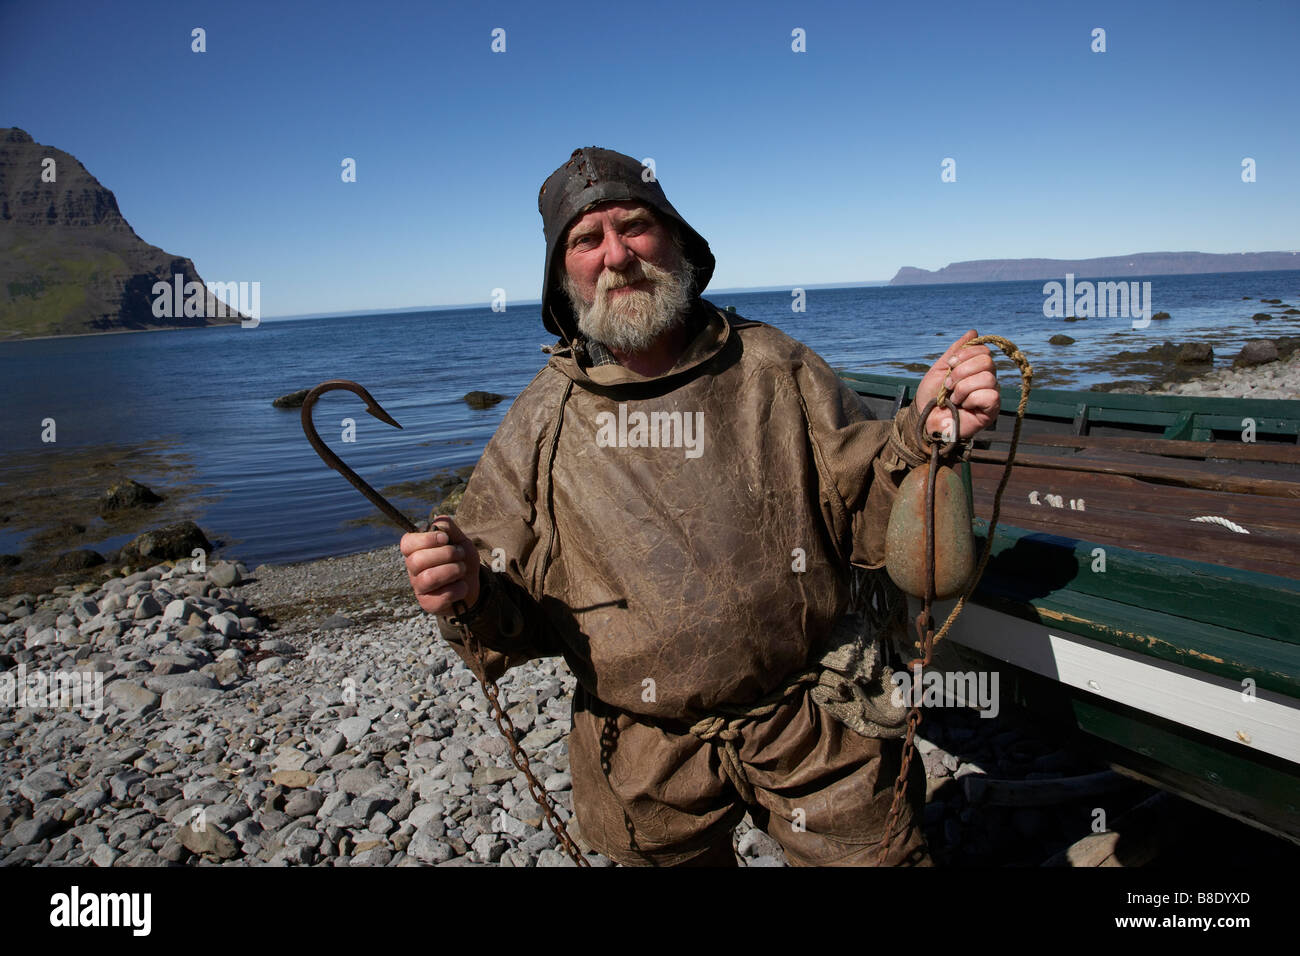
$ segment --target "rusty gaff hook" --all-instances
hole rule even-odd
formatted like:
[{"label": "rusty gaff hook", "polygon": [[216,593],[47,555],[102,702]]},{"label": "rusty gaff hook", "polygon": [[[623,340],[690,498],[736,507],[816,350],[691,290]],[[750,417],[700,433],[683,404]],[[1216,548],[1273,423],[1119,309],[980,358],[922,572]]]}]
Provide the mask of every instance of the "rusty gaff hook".
[{"label": "rusty gaff hook", "polygon": [[[330,380],[313,387],[304,398],[301,416],[303,430],[313,448],[327,465],[344,477],[389,518],[406,532],[418,532],[422,531],[390,502],[376,491],[325,444],[317,432],[312,417],[312,409],[317,399],[326,392],[337,390],[348,390],[359,396],[366,404],[366,412],[385,423],[401,429],[401,425],[386,412],[364,387],[351,380]],[[452,608],[458,614],[465,614],[465,602],[457,601]]]},{"label": "rusty gaff hook", "polygon": [[[302,407],[302,427],[311,445],[328,466],[342,475],[368,499],[396,524],[408,533],[421,531],[410,520],[351,469],[325,444],[316,431],[312,418],[312,408],[320,395],[333,390],[348,390],[362,398],[370,415],[397,428],[402,428],[362,386],[350,380],[330,380],[315,386],[305,396]],[[563,821],[558,818],[543,786],[532,772],[527,756],[518,745],[516,728],[501,704],[495,681],[488,677],[486,664],[472,632],[467,632],[465,645],[477,663],[475,674],[482,686],[497,725],[508,745],[512,762],[524,774],[535,802],[543,809],[547,823],[552,828],[565,851],[578,866],[591,866],[568,833]],[[456,601],[453,606],[456,615],[463,619],[467,613],[465,601]]]},{"label": "rusty gaff hook", "polygon": [[366,412],[383,422],[397,428],[402,428],[362,386],[350,380],[330,380],[317,385],[309,391],[303,401],[301,417],[303,429],[312,447],[329,467],[342,475],[372,503],[404,531],[417,532],[419,528],[348,466],[321,439],[313,423],[312,410],[317,399],[326,392],[337,390],[346,390],[355,393],[366,403]]}]

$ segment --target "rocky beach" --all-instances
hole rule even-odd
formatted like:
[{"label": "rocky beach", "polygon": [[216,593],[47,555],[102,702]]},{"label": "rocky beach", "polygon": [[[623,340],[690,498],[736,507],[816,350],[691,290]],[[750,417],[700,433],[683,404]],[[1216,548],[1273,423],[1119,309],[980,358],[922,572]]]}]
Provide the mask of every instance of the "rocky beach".
[{"label": "rocky beach", "polygon": [[1210,371],[1190,380],[1181,382],[1164,381],[1148,386],[1144,391],[1154,394],[1182,395],[1224,398],[1246,398],[1300,400],[1300,351],[1292,347],[1283,358],[1274,359],[1251,367],[1223,368]]},{"label": "rocky beach", "polygon": [[[106,581],[12,597],[0,605],[4,706],[0,719],[0,863],[10,865],[570,866],[510,759],[475,680],[410,596],[399,552],[394,548],[282,567],[159,565]],[[928,775],[925,828],[935,862],[944,865],[1039,865],[1086,840],[1098,801],[1116,818],[1162,798],[1150,788],[1121,777],[1007,706],[992,720],[964,708],[928,709],[916,749]],[[500,682],[501,694],[533,766],[574,836],[566,739],[573,678],[558,658],[514,668]],[[1173,818],[1225,836],[1219,846],[1229,863],[1296,854],[1295,849],[1201,808],[1182,805]],[[983,781],[1032,781],[1084,776],[1095,789],[1051,806],[988,806]],[[745,818],[734,835],[741,866],[785,866],[780,844]],[[587,854],[592,865],[612,865],[597,853]]]}]

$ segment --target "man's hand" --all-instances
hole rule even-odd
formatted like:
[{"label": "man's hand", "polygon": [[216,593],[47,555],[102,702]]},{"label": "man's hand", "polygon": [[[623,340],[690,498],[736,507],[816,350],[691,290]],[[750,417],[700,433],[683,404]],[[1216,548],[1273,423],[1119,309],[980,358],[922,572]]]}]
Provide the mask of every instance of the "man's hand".
[{"label": "man's hand", "polygon": [[[982,345],[963,347],[963,343],[977,337],[977,330],[971,329],[952,345],[924,376],[918,388],[916,402],[922,410],[947,381],[949,388],[949,401],[958,408],[960,435],[951,437],[966,439],[992,424],[999,414],[1000,400],[992,354],[988,348]],[[952,415],[946,408],[935,408],[924,425],[928,434],[942,433],[951,436]]]},{"label": "man's hand", "polygon": [[436,527],[425,533],[408,533],[402,536],[400,543],[410,582],[419,604],[426,612],[447,616],[452,614],[454,604],[460,600],[470,607],[477,601],[480,587],[478,553],[471,540],[447,516],[439,516],[433,520]]}]

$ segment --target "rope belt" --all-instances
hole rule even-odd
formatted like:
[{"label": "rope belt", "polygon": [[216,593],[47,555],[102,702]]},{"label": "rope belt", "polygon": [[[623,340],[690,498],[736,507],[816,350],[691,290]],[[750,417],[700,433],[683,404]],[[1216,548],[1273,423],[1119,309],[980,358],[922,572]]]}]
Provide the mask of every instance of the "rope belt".
[{"label": "rope belt", "polygon": [[787,701],[805,688],[818,683],[820,671],[811,669],[795,673],[779,688],[753,704],[742,706],[723,706],[718,708],[719,712],[699,720],[690,727],[690,732],[703,741],[712,743],[717,747],[722,769],[744,801],[751,804],[755,802],[754,792],[745,772],[735,743],[742,738],[741,730],[747,723],[769,716]]}]

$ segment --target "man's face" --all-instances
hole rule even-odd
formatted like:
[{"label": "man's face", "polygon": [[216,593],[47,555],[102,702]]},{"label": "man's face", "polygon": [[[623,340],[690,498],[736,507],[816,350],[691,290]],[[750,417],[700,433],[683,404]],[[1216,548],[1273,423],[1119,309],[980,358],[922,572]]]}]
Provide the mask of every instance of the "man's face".
[{"label": "man's face", "polygon": [[691,283],[691,269],[670,231],[645,204],[627,201],[602,204],[575,220],[566,235],[563,287],[572,302],[582,334],[622,353],[643,352],[663,334],[682,322]]}]

